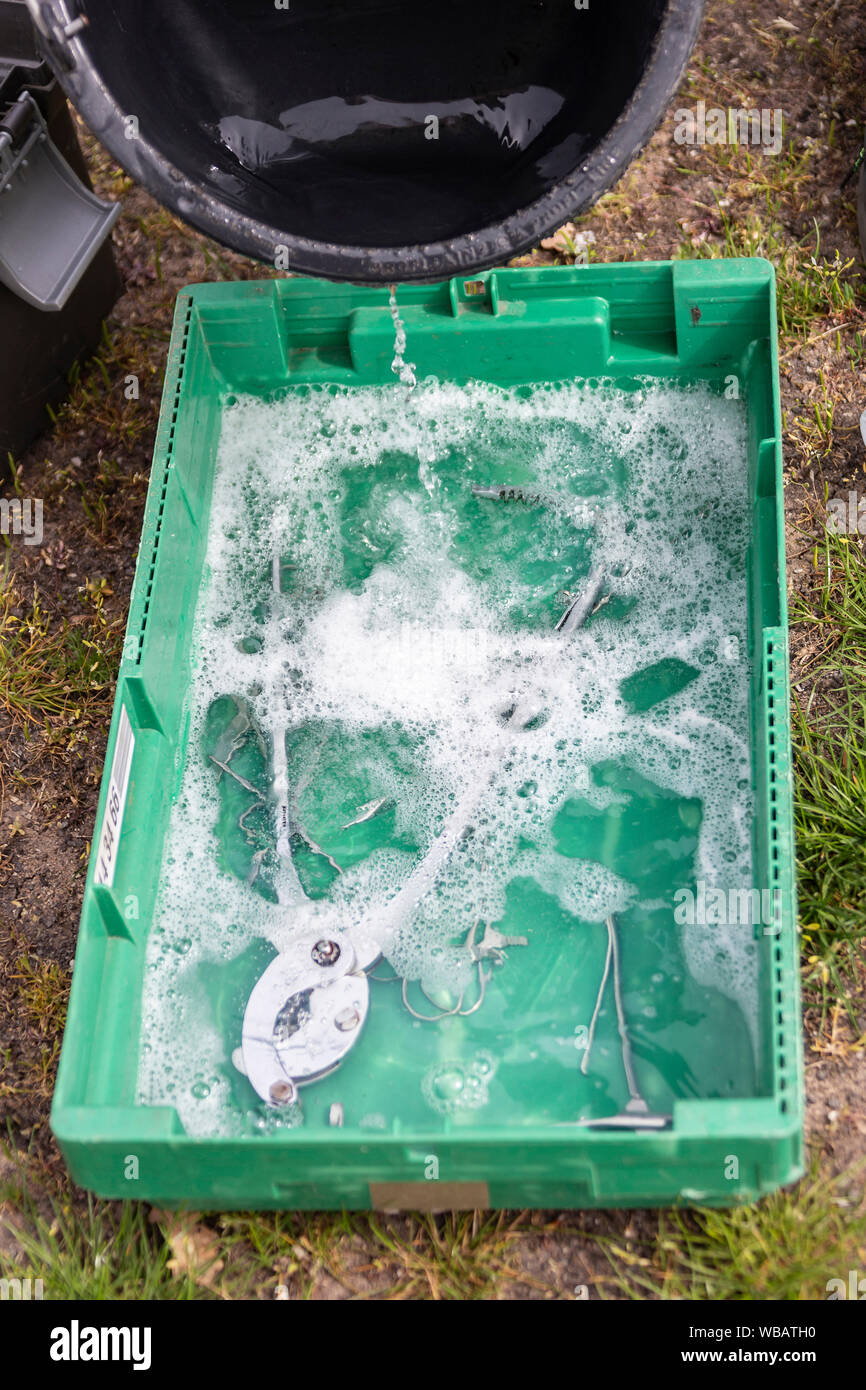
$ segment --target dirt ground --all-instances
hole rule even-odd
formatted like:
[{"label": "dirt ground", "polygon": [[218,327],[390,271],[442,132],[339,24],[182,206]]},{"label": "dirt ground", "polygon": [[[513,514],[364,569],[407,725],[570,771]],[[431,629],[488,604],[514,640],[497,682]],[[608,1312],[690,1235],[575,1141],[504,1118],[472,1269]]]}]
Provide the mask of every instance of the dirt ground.
[{"label": "dirt ground", "polygon": [[[45,536],[41,549],[14,542],[6,553],[19,651],[30,632],[30,676],[20,676],[0,715],[0,1121],[9,1128],[11,1151],[25,1154],[41,1202],[54,1193],[83,1210],[83,1196],[69,1188],[47,1121],[121,642],[141,525],[174,297],[190,281],[256,278],[263,269],[198,236],[131,183],[86,136],[94,184],[102,195],[124,200],[113,241],[126,289],[111,315],[98,367],[84,369],[57,421],[16,464],[23,494],[44,499]],[[823,527],[823,500],[865,487],[866,454],[858,423],[866,404],[866,359],[858,335],[866,320],[851,171],[866,118],[866,14],[858,0],[710,0],[704,28],[681,93],[647,150],[602,204],[577,223],[599,261],[753,252],[790,266],[791,308],[796,316],[800,282],[815,290],[799,323],[781,341],[790,588],[808,605],[815,600],[814,547]],[[806,992],[807,1132],[820,1173],[841,1175],[851,1201],[862,1201],[866,1132],[866,1003],[862,950],[842,1008],[808,977]],[[651,1213],[543,1213],[498,1217],[497,1233],[514,1233],[482,1293],[494,1297],[571,1297],[578,1284],[623,1293],[611,1277],[610,1248],[638,1252],[657,1221]],[[305,1239],[298,1219],[295,1259],[255,1291],[272,1298],[275,1277],[316,1297],[383,1296],[402,1270],[369,1224],[355,1225],[341,1236],[339,1268]],[[684,149],[673,142],[673,107],[702,99],[713,105],[782,108],[793,148],[770,168],[772,156]],[[808,691],[817,642],[815,627],[804,622],[791,633],[794,689]],[[380,1227],[411,1246],[419,1227],[409,1218],[380,1218]],[[568,235],[516,263],[568,261]],[[421,1281],[400,1285],[402,1296],[437,1296]],[[140,378],[139,399],[126,400],[123,385],[129,372]],[[56,696],[31,703],[26,679]],[[16,1245],[7,1229],[0,1254]],[[809,256],[821,269],[809,280]]]}]

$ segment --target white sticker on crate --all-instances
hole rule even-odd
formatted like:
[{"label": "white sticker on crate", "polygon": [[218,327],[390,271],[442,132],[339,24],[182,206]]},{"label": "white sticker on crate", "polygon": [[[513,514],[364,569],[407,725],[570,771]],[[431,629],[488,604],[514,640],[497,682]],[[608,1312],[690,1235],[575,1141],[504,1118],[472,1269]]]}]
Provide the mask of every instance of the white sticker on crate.
[{"label": "white sticker on crate", "polygon": [[122,826],[135,741],[131,726],[125,707],[121,707],[120,720],[109,782],[107,799],[99,836],[94,883],[111,886],[114,880],[117,852]]}]

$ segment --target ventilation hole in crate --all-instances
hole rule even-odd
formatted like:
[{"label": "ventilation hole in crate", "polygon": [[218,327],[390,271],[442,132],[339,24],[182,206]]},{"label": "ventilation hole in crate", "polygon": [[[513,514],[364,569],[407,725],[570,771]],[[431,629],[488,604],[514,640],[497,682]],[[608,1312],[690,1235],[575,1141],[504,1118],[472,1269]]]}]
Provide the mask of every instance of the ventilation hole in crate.
[{"label": "ventilation hole in crate", "polygon": [[192,315],[192,299],[181,296],[178,306],[185,307],[177,365],[175,369],[173,405],[171,415],[171,421],[162,458],[154,460],[154,469],[161,468],[162,472],[149,565],[140,625],[137,637],[136,663],[140,662],[148,620],[164,514],[169,476],[175,440],[175,430],[179,412],[181,393]]}]

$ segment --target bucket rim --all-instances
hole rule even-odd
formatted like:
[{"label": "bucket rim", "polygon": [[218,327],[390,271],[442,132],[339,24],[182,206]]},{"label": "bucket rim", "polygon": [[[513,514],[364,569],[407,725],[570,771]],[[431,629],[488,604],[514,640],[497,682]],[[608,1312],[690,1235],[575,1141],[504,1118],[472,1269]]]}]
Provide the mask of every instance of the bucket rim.
[{"label": "bucket rim", "polygon": [[500,265],[527,251],[566,222],[585,211],[619,179],[657,130],[681,81],[702,22],[706,0],[668,0],[643,76],[616,120],[585,160],[537,199],[497,221],[447,239],[388,247],[362,246],[313,240],[227,207],[222,200],[181,170],[141,135],[131,139],[123,136],[125,113],[87,55],[87,28],[64,40],[62,52],[45,38],[52,21],[61,29],[69,23],[64,0],[27,0],[63,89],[89,127],[127,174],[190,225],[232,250],[274,267],[280,249],[289,273],[336,281],[376,284],[435,281]]}]

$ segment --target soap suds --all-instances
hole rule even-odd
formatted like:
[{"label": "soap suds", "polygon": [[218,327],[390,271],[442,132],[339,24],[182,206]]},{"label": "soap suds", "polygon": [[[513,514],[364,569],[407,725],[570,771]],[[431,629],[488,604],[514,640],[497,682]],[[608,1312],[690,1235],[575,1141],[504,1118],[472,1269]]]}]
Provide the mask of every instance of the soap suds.
[{"label": "soap suds", "polygon": [[[744,408],[700,388],[563,384],[509,391],[482,384],[444,385],[429,380],[415,390],[306,388],[269,403],[243,398],[225,411],[216,467],[205,577],[195,618],[188,751],[171,823],[148,950],[140,1092],[147,1104],[174,1104],[188,1133],[225,1133],[233,1103],[224,1074],[229,1046],[192,985],[207,961],[230,961],[258,940],[283,950],[300,930],[362,930],[379,920],[463,800],[472,804],[471,823],[410,915],[390,924],[383,946],[392,970],[432,992],[463,989],[474,970],[460,944],[475,923],[501,919],[510,882],[531,877],[575,918],[592,923],[625,909],[641,892],[598,864],[565,857],[557,850],[555,818],[573,797],[602,810],[622,797],[594,780],[593,769],[614,761],[676,796],[701,802],[695,876],[711,887],[752,884],[746,556],[747,533]],[[314,730],[309,751],[290,762],[290,777],[307,778],[309,807],[321,810],[324,783],[339,785],[339,749],[354,757],[370,738],[365,797],[393,801],[394,841],[345,868],[323,895],[291,906],[270,901],[218,865],[215,849],[221,790],[204,752],[205,721],[213,702],[229,694],[246,699],[257,727],[268,735],[276,711],[289,730]],[[757,1010],[756,961],[741,927],[679,927],[688,971],[738,1002],[755,1036]],[[657,663],[676,660],[695,672],[686,686],[645,710],[623,696],[623,682]],[[562,642],[553,627],[595,566],[604,572],[601,604],[584,629]],[[544,504],[472,498],[471,485],[526,485]],[[443,1112],[462,1102],[439,1094],[429,1076],[423,1086]],[[273,554],[282,560],[283,592],[275,596],[271,582]],[[539,717],[515,728],[507,716],[516,706]],[[360,808],[347,803],[336,819],[344,825]],[[398,751],[381,757],[377,737]]]}]

